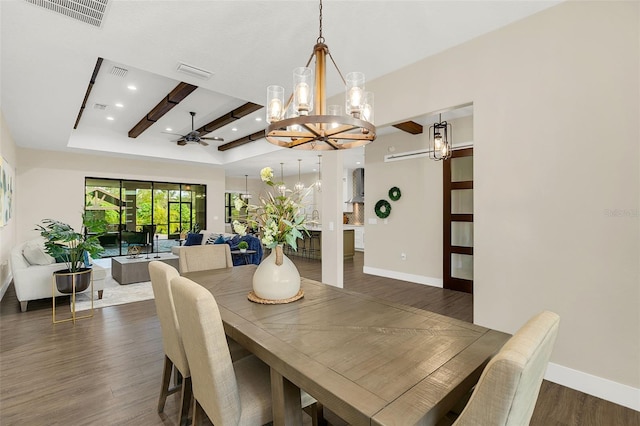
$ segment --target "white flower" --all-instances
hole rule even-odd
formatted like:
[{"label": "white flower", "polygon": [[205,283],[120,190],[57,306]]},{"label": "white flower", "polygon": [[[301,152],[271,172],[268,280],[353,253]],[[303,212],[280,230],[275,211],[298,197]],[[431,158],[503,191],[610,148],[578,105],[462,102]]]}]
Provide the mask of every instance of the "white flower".
[{"label": "white flower", "polygon": [[272,180],[273,176],[273,171],[271,167],[264,167],[260,172],[260,176],[262,181],[264,182],[268,182]]},{"label": "white flower", "polygon": [[233,223],[233,227],[236,232],[241,236],[246,236],[247,226],[241,223],[237,220],[234,220]]},{"label": "white flower", "polygon": [[236,197],[234,201],[234,205],[236,210],[240,211],[244,206],[244,203],[240,197]]}]

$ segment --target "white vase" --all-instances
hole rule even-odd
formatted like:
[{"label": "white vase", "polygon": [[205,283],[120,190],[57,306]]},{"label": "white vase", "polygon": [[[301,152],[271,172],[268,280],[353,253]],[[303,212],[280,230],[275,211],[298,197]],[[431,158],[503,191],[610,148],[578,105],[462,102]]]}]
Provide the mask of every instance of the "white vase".
[{"label": "white vase", "polygon": [[[255,272],[253,278],[253,291],[259,297],[266,300],[279,300],[291,298],[297,294],[300,288],[300,275],[294,263],[286,256],[282,252],[282,244],[272,250],[270,255],[261,262]],[[282,256],[282,264],[278,266],[277,261],[278,254]]]}]

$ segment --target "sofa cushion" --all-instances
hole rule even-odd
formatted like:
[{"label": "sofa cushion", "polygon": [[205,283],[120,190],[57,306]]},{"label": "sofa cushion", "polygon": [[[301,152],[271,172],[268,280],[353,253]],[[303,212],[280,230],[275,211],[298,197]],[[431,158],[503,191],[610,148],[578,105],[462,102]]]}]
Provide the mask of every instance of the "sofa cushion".
[{"label": "sofa cushion", "polygon": [[224,244],[226,241],[224,236],[223,235],[219,235],[217,239],[215,240],[213,244]]},{"label": "sofa cushion", "polygon": [[220,236],[221,238],[221,234],[217,233],[212,233],[207,236],[206,240],[207,241],[203,240],[203,244],[215,244],[215,242]]},{"label": "sofa cushion", "polygon": [[204,235],[199,233],[190,233],[189,235],[188,233],[184,246],[201,245]]},{"label": "sofa cushion", "polygon": [[23,248],[22,254],[29,263],[31,265],[48,265],[56,262],[53,257],[46,253],[44,246],[41,241],[35,240],[26,243]]}]

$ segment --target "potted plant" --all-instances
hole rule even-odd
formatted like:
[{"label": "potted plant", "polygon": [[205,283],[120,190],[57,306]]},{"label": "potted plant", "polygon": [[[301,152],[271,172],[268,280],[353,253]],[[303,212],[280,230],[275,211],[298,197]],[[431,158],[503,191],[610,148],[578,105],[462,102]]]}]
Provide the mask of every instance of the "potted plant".
[{"label": "potted plant", "polygon": [[80,292],[87,289],[91,281],[91,268],[87,266],[89,256],[98,257],[104,250],[98,238],[106,232],[106,221],[99,219],[90,219],[83,215],[82,229],[78,233],[68,224],[52,219],[43,219],[36,229],[45,240],[45,249],[47,253],[61,263],[65,264],[67,268],[55,272],[57,290],[62,293],[72,293],[75,281],[75,292]]},{"label": "potted plant", "polygon": [[248,244],[246,241],[242,241],[238,243],[238,248],[241,253],[246,253],[247,250],[249,245]]}]

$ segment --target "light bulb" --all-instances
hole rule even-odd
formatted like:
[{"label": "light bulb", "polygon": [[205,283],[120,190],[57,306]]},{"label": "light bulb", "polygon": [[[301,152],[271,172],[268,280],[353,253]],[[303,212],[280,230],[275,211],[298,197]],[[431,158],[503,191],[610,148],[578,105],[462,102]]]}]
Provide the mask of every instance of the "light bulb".
[{"label": "light bulb", "polygon": [[269,102],[268,113],[267,122],[271,123],[279,121],[282,114],[283,105],[280,99],[275,98]]},{"label": "light bulb", "polygon": [[442,136],[440,133],[436,133],[434,136],[434,148],[436,151],[440,151],[442,150],[443,142]]},{"label": "light bulb", "polygon": [[300,191],[304,190],[304,184],[301,182],[299,182],[295,184],[294,188],[296,191]]},{"label": "light bulb", "polygon": [[362,104],[363,90],[359,87],[352,87],[349,91],[349,104],[350,112],[360,112],[361,102]]},{"label": "light bulb", "polygon": [[308,84],[302,82],[297,85],[295,90],[297,107],[298,112],[302,115],[306,115],[309,111],[310,97],[310,89]]}]

